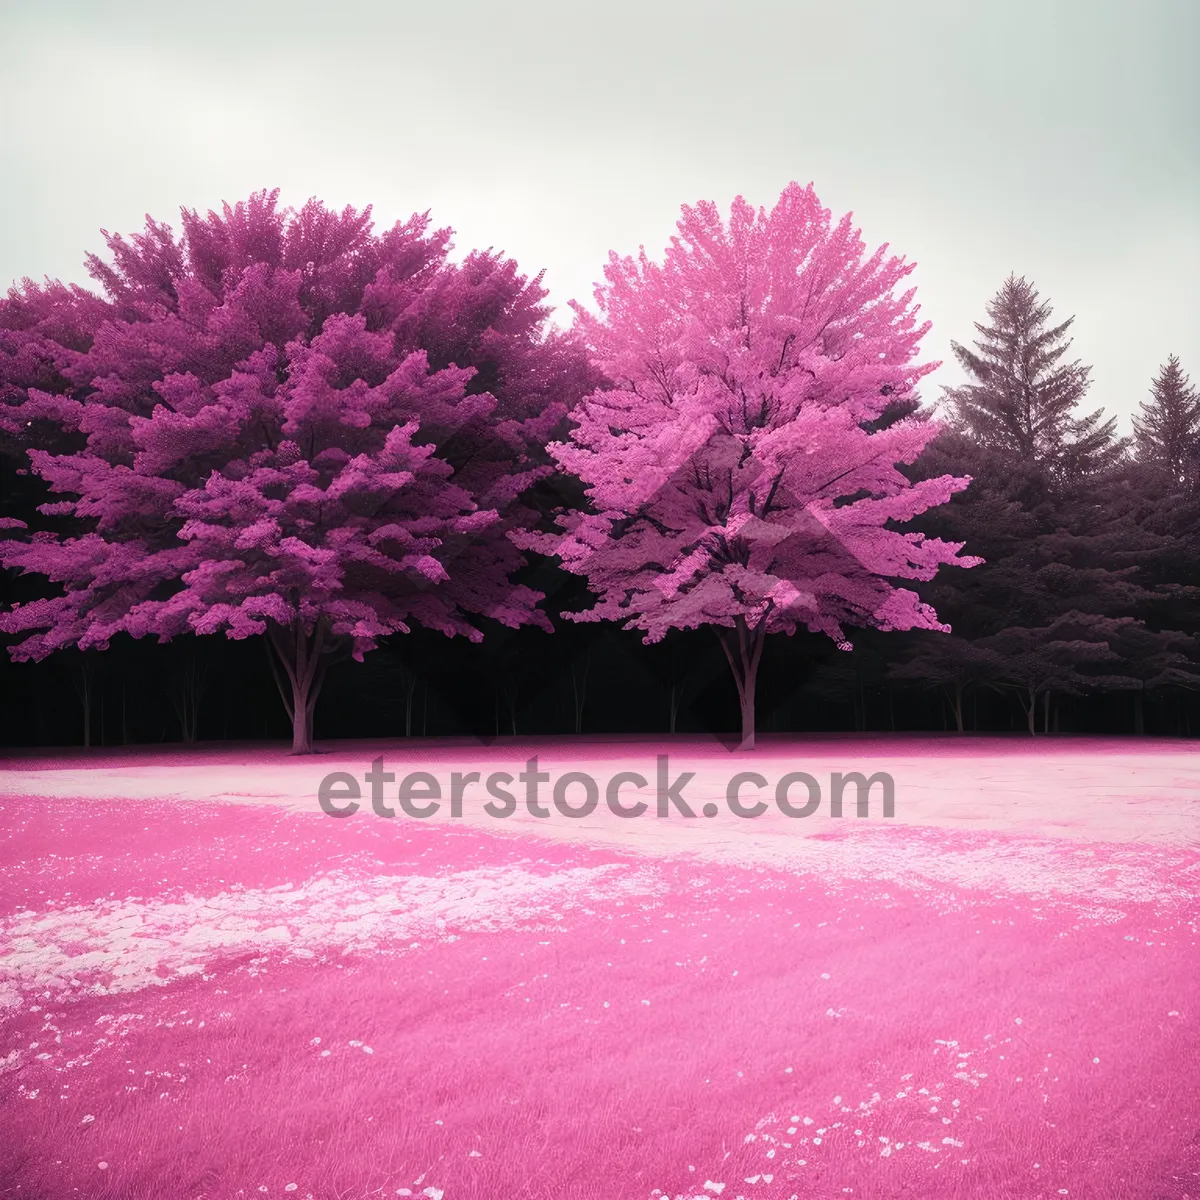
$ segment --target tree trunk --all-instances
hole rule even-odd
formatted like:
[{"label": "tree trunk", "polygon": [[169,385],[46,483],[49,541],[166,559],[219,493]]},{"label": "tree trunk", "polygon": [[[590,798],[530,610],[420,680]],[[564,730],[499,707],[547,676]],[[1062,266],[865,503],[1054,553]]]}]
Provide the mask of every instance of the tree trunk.
[{"label": "tree trunk", "polygon": [[81,703],[83,714],[83,744],[86,749],[91,747],[91,708],[92,686],[92,672],[86,663],[80,666],[77,678],[73,676],[72,680]]},{"label": "tree trunk", "polygon": [[1049,734],[1050,730],[1050,709],[1051,693],[1049,689],[1043,693],[1043,734]]},{"label": "tree trunk", "polygon": [[717,635],[735,678],[738,691],[742,730],[739,750],[752,750],[755,746],[755,693],[757,673],[765,640],[767,619],[771,610],[769,606],[753,627],[748,625],[744,616],[737,615],[733,629],[716,628]]},{"label": "tree trunk", "polygon": [[582,734],[582,718],[584,706],[586,699],[586,686],[588,670],[590,665],[590,649],[585,655],[581,674],[578,672],[575,664],[571,664],[571,678],[573,694],[575,721],[575,734]]},{"label": "tree trunk", "polygon": [[412,718],[414,697],[417,680],[415,674],[406,671],[404,678],[405,694],[405,737],[412,737]]},{"label": "tree trunk", "polygon": [[670,688],[669,731],[672,735],[676,733],[677,717],[686,683],[679,683],[672,682]]},{"label": "tree trunk", "polygon": [[312,706],[315,702],[316,695],[310,678],[303,671],[290,677],[291,691],[290,702],[284,701],[292,726],[292,754],[312,754]]},{"label": "tree trunk", "polygon": [[188,662],[172,682],[171,698],[181,729],[181,736],[184,743],[191,744],[197,740],[198,718],[203,692],[207,666]]},{"label": "tree trunk", "polygon": [[751,750],[755,748],[756,725],[755,714],[755,694],[756,682],[755,675],[752,670],[740,695],[741,737],[740,750]]},{"label": "tree trunk", "polygon": [[1029,688],[1029,703],[1026,712],[1028,731],[1032,737],[1036,735],[1036,708],[1037,694],[1036,689]]},{"label": "tree trunk", "polygon": [[269,626],[268,653],[275,681],[293,730],[292,754],[313,754],[313,716],[331,649],[327,646],[324,620],[319,620],[310,634],[297,619],[290,627],[284,628],[273,624]]},{"label": "tree trunk", "polygon": [[505,700],[509,716],[511,734],[515,737],[518,733],[517,718],[517,713],[519,697],[519,679],[508,679],[504,686]]},{"label": "tree trunk", "polygon": [[960,685],[956,685],[950,692],[953,710],[956,722],[956,731],[960,734],[964,732],[963,706],[963,689]]},{"label": "tree trunk", "polygon": [[1143,735],[1145,731],[1144,718],[1144,695],[1142,690],[1134,691],[1134,729],[1135,735]]}]

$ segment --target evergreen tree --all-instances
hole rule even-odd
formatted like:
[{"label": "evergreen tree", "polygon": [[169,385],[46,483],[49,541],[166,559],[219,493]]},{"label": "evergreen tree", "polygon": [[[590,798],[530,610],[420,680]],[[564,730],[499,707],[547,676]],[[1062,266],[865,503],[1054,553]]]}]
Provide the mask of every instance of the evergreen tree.
[{"label": "evergreen tree", "polygon": [[955,426],[1006,465],[1022,464],[1040,469],[1051,478],[1074,478],[1095,473],[1121,459],[1126,444],[1114,436],[1115,418],[1104,419],[1101,411],[1078,417],[1074,411],[1090,387],[1090,368],[1078,361],[1062,362],[1072,342],[1065,336],[1074,318],[1052,326],[1050,303],[1040,301],[1036,288],[1023,278],[1009,277],[987,307],[990,324],[975,323],[979,336],[973,351],[952,341],[954,355],[973,381],[944,391]]},{"label": "evergreen tree", "polygon": [[[986,560],[971,572],[943,572],[920,588],[921,595],[955,631],[954,639],[908,639],[913,652],[891,677],[942,687],[990,686],[1018,694],[1030,724],[1034,699],[1049,703],[1050,694],[1181,685],[1152,664],[1181,651],[1176,630],[1193,631],[1200,590],[1190,585],[1200,556],[1193,505],[1167,474],[1123,459],[1123,446],[1099,413],[1077,420],[1073,410],[1088,388],[1088,368],[1065,362],[1067,322],[1052,326],[1049,308],[1026,281],[1010,278],[988,307],[991,325],[981,326],[975,353],[953,343],[957,357],[976,382],[946,391],[953,422],[929,447],[914,473],[970,475],[973,486],[911,523],[928,535],[959,543]],[[1164,420],[1155,430],[1179,429],[1187,383],[1178,371],[1163,369],[1173,424]],[[1138,634],[1123,638],[1121,649],[1092,649],[1099,629],[1120,618],[1137,623]],[[1091,654],[1122,662],[1118,673],[1096,674]],[[1064,621],[1076,632],[1066,637]]]},{"label": "evergreen tree", "polygon": [[[1016,695],[1026,719],[1029,734],[1035,734],[1038,699],[1044,701],[1043,732],[1049,732],[1049,699],[1053,692],[1077,695],[1089,690],[1125,689],[1138,686],[1135,679],[1119,673],[1120,655],[1110,644],[1126,626],[1135,623],[1131,617],[1110,618],[1069,610],[1047,626],[1035,628],[1012,626],[976,643],[974,651],[994,656],[991,687]],[[1112,666],[1114,673],[1100,673]]]},{"label": "evergreen tree", "polygon": [[1200,397],[1183,371],[1177,356],[1171,354],[1151,384],[1151,397],[1142,402],[1140,415],[1133,416],[1136,457],[1139,462],[1160,469],[1174,483],[1185,485],[1195,481],[1200,460]]},{"label": "evergreen tree", "polygon": [[[864,630],[857,634],[849,652],[827,655],[817,662],[811,674],[799,690],[815,698],[824,709],[834,705],[847,706],[852,716],[852,727],[856,732],[867,731],[872,716],[881,717],[886,706],[892,719],[888,722],[894,729],[894,710],[889,693],[889,683],[886,639],[873,636],[876,631]],[[948,633],[931,631],[929,636],[941,639],[950,637]],[[897,638],[894,633],[886,637]]]},{"label": "evergreen tree", "polygon": [[964,699],[970,689],[992,683],[996,674],[994,657],[975,643],[955,635],[932,635],[924,631],[914,631],[910,638],[908,653],[904,661],[892,664],[888,672],[888,680],[900,683],[917,682],[928,688],[939,688],[951,706],[958,733],[964,732]]},{"label": "evergreen tree", "polygon": [[1157,630],[1149,628],[1141,621],[1128,620],[1120,622],[1107,639],[1110,648],[1120,660],[1119,672],[1131,682],[1127,686],[1133,698],[1134,734],[1145,733],[1144,700],[1146,695],[1168,688],[1194,690],[1200,686],[1196,660],[1200,647],[1195,639],[1180,631],[1167,629]]}]

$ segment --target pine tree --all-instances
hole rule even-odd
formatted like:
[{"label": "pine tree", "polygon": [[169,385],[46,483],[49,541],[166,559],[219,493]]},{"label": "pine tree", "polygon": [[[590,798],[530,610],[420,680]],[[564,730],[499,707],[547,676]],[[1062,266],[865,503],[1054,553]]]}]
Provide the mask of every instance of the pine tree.
[{"label": "pine tree", "polygon": [[[929,445],[913,475],[966,474],[974,479],[971,488],[911,523],[925,534],[960,543],[986,563],[971,572],[944,573],[919,587],[920,595],[954,628],[957,638],[911,643],[919,649],[893,676],[939,686],[956,678],[990,686],[1003,679],[1029,702],[1027,674],[1045,671],[1034,692],[1069,691],[1075,686],[1069,675],[1055,683],[1058,664],[1045,657],[1044,633],[1071,612],[1094,620],[1140,616],[1151,630],[1192,630],[1200,590],[1186,585],[1200,559],[1200,546],[1189,530],[1189,498],[1161,472],[1121,459],[1123,448],[1097,413],[1079,422],[1072,411],[1087,389],[1088,371],[1078,363],[1062,364],[1070,321],[1052,327],[1048,307],[1027,282],[1010,278],[988,307],[991,326],[981,326],[975,354],[954,343],[960,361],[977,382],[947,391],[955,422]],[[1093,678],[1086,690],[1111,690],[1134,686],[1109,676]],[[1176,376],[1173,394],[1180,397],[1187,382]],[[1141,678],[1129,663],[1122,676]],[[1152,657],[1148,640],[1136,643]]]},{"label": "pine tree", "polygon": [[1075,318],[1051,326],[1051,305],[1040,301],[1036,288],[1022,277],[1010,276],[986,308],[991,323],[974,325],[979,334],[974,351],[952,341],[955,357],[974,382],[943,389],[956,425],[1004,464],[1034,466],[1052,479],[1075,478],[1097,472],[1121,459],[1126,444],[1114,436],[1115,418],[1103,419],[1102,410],[1078,418],[1073,412],[1090,387],[1090,369],[1079,361],[1061,362],[1072,342],[1065,336]]},{"label": "pine tree", "polygon": [[1012,626],[975,643],[975,651],[993,656],[991,687],[1015,694],[1025,715],[1029,734],[1035,735],[1038,699],[1045,701],[1044,732],[1048,732],[1049,696],[1054,692],[1078,695],[1090,690],[1111,690],[1137,687],[1137,680],[1119,671],[1122,659],[1110,643],[1120,635],[1125,627],[1139,623],[1128,617],[1106,617],[1070,610],[1045,627]]},{"label": "pine tree", "polygon": [[1197,656],[1200,652],[1196,639],[1179,630],[1149,628],[1143,621],[1122,621],[1107,639],[1110,649],[1120,658],[1119,672],[1131,682],[1124,689],[1132,691],[1135,734],[1143,734],[1145,730],[1145,696],[1168,688],[1194,690],[1200,687],[1200,675],[1197,671]]},{"label": "pine tree", "polygon": [[1140,415],[1133,416],[1136,456],[1140,463],[1159,468],[1175,483],[1185,485],[1195,480],[1200,459],[1200,397],[1183,371],[1177,356],[1171,354],[1151,384],[1151,397],[1142,402]]},{"label": "pine tree", "polygon": [[970,689],[990,683],[996,674],[994,657],[976,643],[954,635],[937,635],[922,631],[913,631],[907,656],[904,661],[892,664],[887,675],[888,680],[902,683],[917,682],[928,688],[940,688],[953,710],[958,733],[964,732],[964,698]]}]

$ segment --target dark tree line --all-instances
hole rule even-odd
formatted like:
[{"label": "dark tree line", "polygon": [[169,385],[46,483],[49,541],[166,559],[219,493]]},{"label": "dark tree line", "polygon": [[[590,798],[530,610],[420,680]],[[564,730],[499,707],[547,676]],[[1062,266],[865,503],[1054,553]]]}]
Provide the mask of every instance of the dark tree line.
[{"label": "dark tree line", "polygon": [[965,697],[984,691],[1012,697],[1030,733],[1060,730],[1064,708],[1085,714],[1088,698],[1124,697],[1131,731],[1145,732],[1147,703],[1174,714],[1155,723],[1167,732],[1191,720],[1190,692],[1200,684],[1197,652],[1200,547],[1195,485],[1200,458],[1200,402],[1174,356],[1161,368],[1135,422],[1134,442],[1116,437],[1113,419],[1079,410],[1090,383],[1088,366],[1068,360],[1070,320],[1052,324],[1050,307],[1025,279],[1009,278],[992,301],[972,349],[953,343],[954,352],[971,382],[945,391],[948,426],[919,465],[921,471],[966,473],[974,478],[971,487],[922,519],[923,530],[964,542],[986,562],[970,572],[944,572],[927,586],[928,597],[954,629],[949,637],[913,635],[887,671],[891,681],[942,689],[953,710],[958,729],[968,728]]}]

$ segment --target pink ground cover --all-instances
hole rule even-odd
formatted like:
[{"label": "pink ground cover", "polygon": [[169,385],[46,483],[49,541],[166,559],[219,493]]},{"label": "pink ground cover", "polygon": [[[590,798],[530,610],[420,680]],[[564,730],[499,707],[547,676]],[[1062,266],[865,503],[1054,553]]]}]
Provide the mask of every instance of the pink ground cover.
[{"label": "pink ground cover", "polygon": [[[1186,838],[1167,843],[875,821],[808,827],[803,855],[717,853],[714,844],[589,837],[585,820],[568,836],[536,836],[527,825],[330,819],[294,806],[35,794],[0,800],[0,1195],[18,1197],[480,1197],[819,1200],[829,1197],[1103,1197],[1160,1200],[1200,1197],[1200,958],[1196,945],[1200,855]],[[175,767],[159,765],[166,797]]]}]

